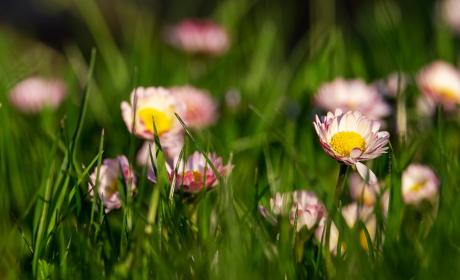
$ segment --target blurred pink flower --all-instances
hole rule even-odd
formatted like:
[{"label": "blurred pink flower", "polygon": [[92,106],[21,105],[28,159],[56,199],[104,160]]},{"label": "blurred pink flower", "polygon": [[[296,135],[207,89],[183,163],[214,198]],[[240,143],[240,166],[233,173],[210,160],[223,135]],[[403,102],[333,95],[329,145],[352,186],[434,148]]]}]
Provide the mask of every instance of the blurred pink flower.
[{"label": "blurred pink flower", "polygon": [[[363,221],[369,234],[372,241],[374,241],[376,232],[377,221],[375,216],[373,213],[373,208],[368,206],[363,206],[360,208],[358,208],[358,203],[353,203],[342,208],[342,214],[348,226],[352,228],[356,225],[359,220]],[[335,255],[337,253],[337,249],[339,236],[339,232],[335,224],[332,223],[330,235],[330,246],[329,250]],[[320,223],[320,225],[315,232],[316,237],[317,236],[318,240],[322,240],[323,230],[325,236],[325,229],[327,222],[327,218],[324,218]],[[364,231],[360,231],[360,242],[364,249],[368,250],[368,243]],[[341,246],[342,246],[341,251],[343,255],[346,247],[342,242]],[[323,244],[327,243],[324,236],[323,240]]]},{"label": "blurred pink flower", "polygon": [[189,53],[203,53],[213,55],[219,55],[227,51],[230,46],[230,38],[227,32],[223,27],[209,19],[185,19],[177,24],[166,29],[166,40],[172,45]]},{"label": "blurred pink flower", "polygon": [[380,187],[378,183],[373,185],[369,185],[365,183],[359,175],[355,174],[351,174],[349,177],[349,182],[350,192],[351,198],[355,201],[362,201],[363,205],[371,206],[375,203],[377,198],[380,193]]},{"label": "blurred pink flower", "polygon": [[[105,159],[102,164],[99,176],[99,182],[98,191],[99,197],[103,200],[103,204],[105,207],[105,212],[107,213],[113,210],[121,208],[120,194],[118,188],[118,175],[120,170],[121,170],[125,183],[128,188],[129,184],[130,176],[133,176],[132,180],[131,191],[135,192],[137,188],[137,179],[134,172],[130,172],[129,164],[127,159],[123,154],[115,159]],[[93,185],[96,184],[97,166],[94,171],[90,176]],[[90,195],[94,197],[94,193],[90,183],[88,183],[88,190],[90,190]]]},{"label": "blurred pink flower", "polygon": [[402,175],[402,194],[404,202],[410,204],[417,204],[424,199],[432,199],[436,195],[439,186],[439,182],[435,174],[432,169],[427,166],[419,164],[410,164],[407,168]]},{"label": "blurred pink flower", "polygon": [[442,16],[453,32],[457,34],[460,34],[460,0],[444,0],[441,4],[441,8]]},{"label": "blurred pink flower", "polygon": [[[202,154],[197,151],[190,156],[184,166],[184,162],[182,160],[177,171],[177,175],[175,185],[175,190],[180,191],[183,184],[183,191],[189,193],[196,193],[202,191],[204,181],[206,181],[206,188],[210,188],[218,185],[218,181],[216,176],[211,168]],[[224,166],[222,162],[222,158],[217,158],[215,153],[210,153],[208,156],[220,175],[223,176],[227,173],[228,166]],[[173,167],[166,163],[170,183],[172,183],[175,171],[174,169],[178,159],[178,155],[173,162]],[[148,176],[149,180],[155,183],[156,179],[153,169],[150,169]],[[205,167],[206,165],[206,177],[204,179]],[[233,169],[232,165],[229,169]]]},{"label": "blurred pink flower", "polygon": [[182,86],[180,87],[173,87],[169,89],[173,96],[178,100],[185,103],[187,107],[187,116],[183,119],[188,128],[196,128],[201,129],[216,123],[218,117],[217,114],[217,104],[212,98],[210,94],[206,91],[197,89],[191,86]]},{"label": "blurred pink flower", "polygon": [[379,132],[381,123],[379,121],[371,120],[364,116],[359,111],[343,113],[341,109],[337,109],[334,116],[333,112],[328,112],[326,116],[322,116],[321,121],[317,115],[313,124],[318,135],[321,145],[328,155],[337,160],[351,166],[358,171],[361,176],[367,183],[372,185],[377,183],[377,179],[374,173],[359,161],[369,160],[380,156],[382,153],[386,153],[387,147],[383,147],[388,143],[389,133],[385,131]]},{"label": "blurred pink flower", "polygon": [[45,108],[56,109],[62,102],[65,98],[66,94],[66,86],[63,81],[56,79],[47,80],[41,77],[35,76],[26,79],[20,82],[10,91],[9,98],[11,104],[18,109],[27,113],[36,113]]},{"label": "blurred pink flower", "polygon": [[124,100],[121,104],[122,116],[129,131],[131,132],[133,126],[134,96],[136,91],[137,96],[136,117],[136,123],[134,127],[134,132],[137,137],[147,140],[154,140],[153,116],[156,127],[160,141],[163,144],[162,138],[166,138],[173,134],[182,133],[182,127],[174,114],[177,113],[181,118],[185,118],[187,112],[185,103],[178,101],[170,92],[170,91],[161,87],[147,87],[149,88],[140,87],[131,93],[131,105]]},{"label": "blurred pink flower", "polygon": [[273,224],[277,224],[277,217],[275,216],[286,215],[289,211],[289,218],[291,225],[294,225],[296,212],[298,210],[297,229],[298,232],[305,227],[310,230],[316,227],[321,219],[326,216],[326,211],[324,206],[314,193],[303,190],[301,191],[295,191],[292,193],[286,193],[280,196],[280,193],[276,193],[275,198],[270,199],[270,203],[271,213],[268,212],[265,207],[261,206],[259,208],[263,216]]},{"label": "blurred pink flower", "polygon": [[435,61],[422,69],[417,78],[417,83],[419,88],[426,98],[435,102],[436,103],[441,103],[447,111],[451,111],[457,109],[455,103],[460,103],[460,73],[454,66],[442,61]]},{"label": "blurred pink flower", "polygon": [[320,87],[315,95],[314,100],[315,105],[327,111],[333,111],[340,107],[344,112],[351,111],[359,111],[364,115],[371,119],[380,120],[384,117],[388,116],[391,112],[391,107],[385,102],[375,86],[367,85],[362,79],[346,80],[340,77],[329,83],[325,83]]},{"label": "blurred pink flower", "polygon": [[382,94],[391,98],[397,98],[398,88],[399,85],[399,90],[400,92],[404,92],[409,82],[409,79],[407,75],[403,73],[393,72],[387,78],[379,80],[373,83],[371,86],[374,86]]}]

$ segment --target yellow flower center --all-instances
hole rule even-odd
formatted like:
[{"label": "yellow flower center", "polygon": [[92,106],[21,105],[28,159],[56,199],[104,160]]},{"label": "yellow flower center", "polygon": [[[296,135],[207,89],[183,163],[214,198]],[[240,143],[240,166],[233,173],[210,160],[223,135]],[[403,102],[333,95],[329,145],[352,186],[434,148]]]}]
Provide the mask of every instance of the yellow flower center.
[{"label": "yellow flower center", "polygon": [[457,96],[455,92],[450,89],[446,88],[440,88],[436,90],[438,91],[437,92],[440,97],[449,101],[456,102],[457,100]]},{"label": "yellow flower center", "polygon": [[200,181],[202,176],[201,172],[197,170],[195,170],[191,171],[191,172],[193,176],[195,181]]},{"label": "yellow flower center", "polygon": [[137,117],[141,119],[144,124],[145,128],[145,129],[149,130],[153,135],[154,131],[153,124],[153,119],[154,119],[157,131],[159,136],[168,131],[172,125],[172,121],[168,118],[164,112],[151,108],[146,108],[141,110],[137,112]]},{"label": "yellow flower center", "polygon": [[118,178],[114,179],[110,185],[106,188],[106,192],[108,195],[112,195],[113,194],[117,191],[118,191],[118,179],[116,179]]},{"label": "yellow flower center", "polygon": [[417,192],[422,188],[425,183],[425,181],[421,182],[419,182],[415,184],[412,187],[411,185],[410,191],[413,192]]},{"label": "yellow flower center", "polygon": [[350,153],[354,148],[358,148],[364,150],[366,144],[362,136],[355,132],[346,131],[342,131],[334,135],[331,140],[330,145],[334,151],[341,155],[346,157],[350,157]]}]

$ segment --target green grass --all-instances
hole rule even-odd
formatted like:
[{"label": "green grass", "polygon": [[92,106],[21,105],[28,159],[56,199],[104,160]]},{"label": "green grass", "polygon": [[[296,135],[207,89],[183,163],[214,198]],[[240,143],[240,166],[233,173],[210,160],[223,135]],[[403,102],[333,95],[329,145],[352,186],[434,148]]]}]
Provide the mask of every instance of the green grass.
[{"label": "green grass", "polygon": [[[361,279],[457,279],[460,272],[460,178],[459,113],[447,113],[440,107],[432,118],[418,116],[415,102],[420,93],[413,81],[418,69],[436,59],[443,59],[457,66],[460,42],[445,26],[433,23],[434,2],[430,1],[367,1],[354,5],[354,16],[346,16],[341,0],[320,12],[313,3],[308,7],[310,14],[326,15],[322,20],[305,17],[294,2],[228,0],[221,2],[192,1],[189,5],[176,1],[166,7],[136,5],[128,1],[55,1],[48,3],[58,10],[67,10],[75,21],[75,38],[64,43],[60,50],[55,50],[0,24],[0,214],[0,275],[2,279],[302,279]],[[363,230],[370,250],[364,250],[360,244],[361,223],[351,230],[332,201],[340,165],[324,152],[312,125],[314,115],[323,113],[310,102],[318,85],[337,76],[366,78],[367,83],[385,77],[395,71],[407,73],[412,82],[398,100],[391,101],[395,113],[385,119],[391,136],[391,147],[388,153],[372,161],[372,169],[382,184],[391,191],[388,217],[384,217],[379,207],[375,208],[378,238],[372,244],[368,230]],[[136,86],[172,86],[185,84],[208,89],[220,103],[218,124],[202,131],[185,129],[184,159],[196,150],[204,154],[214,151],[234,166],[232,172],[220,177],[218,188],[189,197],[182,192],[172,195],[161,150],[157,148],[157,185],[146,180],[147,169],[135,163],[135,155],[142,141],[130,134],[121,116],[120,104]],[[341,233],[340,238],[346,245],[345,254],[331,255],[318,245],[327,243],[312,236],[303,241],[286,218],[274,227],[264,219],[258,209],[259,204],[269,207],[269,200],[275,193],[304,189],[314,191],[321,199]],[[232,48],[220,57],[190,56],[164,44],[161,27],[187,16],[205,14],[225,25],[231,34]],[[92,201],[88,191],[88,174],[106,158],[113,158],[125,154],[139,177],[137,197],[124,192],[122,208],[105,215],[97,200]],[[8,92],[19,80],[34,74],[58,77],[66,81],[68,96],[59,109],[30,116],[17,111],[8,102]],[[417,207],[403,204],[401,193],[401,175],[409,163],[423,163],[434,169],[441,183],[438,206],[424,203]],[[241,103],[236,109],[225,104],[225,93],[235,89],[242,95]],[[404,108],[408,131],[398,131],[396,125]],[[346,181],[340,204],[344,207],[351,202]],[[123,180],[119,180],[121,190],[126,187]],[[217,172],[208,158],[206,163]]]}]

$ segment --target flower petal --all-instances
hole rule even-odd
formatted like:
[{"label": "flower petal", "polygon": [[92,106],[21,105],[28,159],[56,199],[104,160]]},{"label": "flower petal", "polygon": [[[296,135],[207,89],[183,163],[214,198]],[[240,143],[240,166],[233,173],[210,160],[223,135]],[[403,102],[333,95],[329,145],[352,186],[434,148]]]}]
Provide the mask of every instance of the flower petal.
[{"label": "flower petal", "polygon": [[352,158],[356,158],[360,156],[362,154],[362,150],[359,148],[354,148],[350,153],[350,157]]},{"label": "flower petal", "polygon": [[359,162],[357,162],[356,165],[356,167],[359,173],[366,183],[370,185],[374,185],[377,184],[377,179],[375,175],[368,167],[363,164]]}]

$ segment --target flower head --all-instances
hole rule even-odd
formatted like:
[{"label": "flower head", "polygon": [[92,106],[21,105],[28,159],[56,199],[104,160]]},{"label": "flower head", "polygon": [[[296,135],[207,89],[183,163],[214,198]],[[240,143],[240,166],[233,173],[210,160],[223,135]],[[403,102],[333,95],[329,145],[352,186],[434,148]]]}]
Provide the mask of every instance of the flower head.
[{"label": "flower head", "polygon": [[407,168],[402,175],[402,194],[404,202],[410,204],[416,204],[420,202],[424,199],[430,199],[434,197],[437,192],[439,186],[439,182],[435,174],[432,169],[426,166],[419,164],[410,164]]},{"label": "flower head", "polygon": [[454,33],[460,34],[460,0],[443,0],[442,3],[441,9],[442,15],[445,21],[449,26]]},{"label": "flower head", "polygon": [[[358,203],[353,203],[342,208],[342,214],[348,226],[352,229],[357,223],[357,221],[363,221],[369,234],[372,241],[374,241],[376,232],[377,221],[375,216],[373,213],[373,208],[368,206],[358,207]],[[338,242],[339,236],[339,230],[333,222],[332,224],[330,234],[330,250],[334,255],[337,251]],[[318,239],[321,240],[324,229],[325,228],[327,219],[325,217],[321,222],[315,233]],[[364,249],[368,250],[368,244],[366,236],[363,230],[360,233],[360,242]],[[344,252],[345,247],[342,243],[342,252]]]},{"label": "flower head", "polygon": [[351,174],[349,177],[349,181],[350,193],[351,196],[354,201],[362,201],[363,205],[372,206],[376,202],[377,198],[380,193],[380,187],[378,183],[373,185],[366,184],[361,177],[355,174]]},{"label": "flower head", "polygon": [[37,113],[45,108],[56,109],[65,98],[66,92],[66,86],[63,81],[55,79],[47,80],[41,77],[34,76],[26,79],[18,83],[11,91],[9,95],[9,99],[12,105],[23,112],[30,113]]},{"label": "flower head", "polygon": [[277,224],[277,219],[270,214],[277,216],[289,214],[289,218],[291,225],[295,225],[295,217],[297,211],[297,231],[299,231],[305,227],[310,230],[316,227],[321,219],[326,216],[326,211],[324,206],[314,193],[304,190],[300,191],[295,191],[292,193],[286,193],[280,196],[280,193],[276,193],[275,198],[270,199],[271,214],[264,207],[260,206],[259,209],[264,216],[273,224]]},{"label": "flower head", "polygon": [[215,102],[207,91],[200,90],[195,88],[191,86],[183,86],[179,87],[173,87],[169,89],[174,97],[178,100],[185,103],[187,107],[187,116],[183,119],[188,128],[203,128],[209,126],[213,124],[217,121],[217,103]]},{"label": "flower head", "polygon": [[[184,166],[183,162],[181,159],[177,173],[175,185],[175,190],[179,191],[183,185],[183,191],[189,193],[194,193],[202,191],[204,183],[206,184],[206,188],[210,188],[215,186],[218,184],[218,180],[209,164],[207,164],[205,157],[197,151],[190,156]],[[228,166],[224,166],[222,162],[222,158],[217,158],[215,153],[210,153],[208,156],[220,175],[223,176],[226,174]],[[175,165],[178,159],[177,155],[171,167],[167,162],[166,167],[171,184],[175,173]],[[153,169],[149,169],[148,179],[153,182],[156,182],[156,178]],[[206,169],[206,179],[205,176],[205,167]],[[231,170],[234,166],[230,166]]]},{"label": "flower head", "polygon": [[213,55],[219,55],[227,51],[230,45],[230,38],[227,32],[223,27],[209,19],[185,19],[174,26],[167,28],[165,33],[167,41],[172,45],[189,53],[203,53]]},{"label": "flower head", "polygon": [[435,61],[421,70],[417,78],[417,83],[419,88],[426,98],[431,100],[436,103],[440,103],[444,105],[445,109],[451,111],[455,109],[456,107],[455,103],[460,103],[460,72],[450,64],[442,61]]},{"label": "flower head", "polygon": [[[171,95],[169,91],[161,87],[156,88],[152,87],[146,88],[140,87],[131,93],[131,105],[124,100],[121,104],[122,116],[129,131],[131,131],[133,127],[133,114],[136,114],[136,122],[134,126],[134,132],[136,136],[143,139],[150,140],[154,140],[154,135],[153,120],[155,120],[156,129],[160,138],[169,134],[180,133],[182,128],[174,114],[176,112],[182,117],[186,117],[186,107],[184,103],[177,101],[175,97]],[[134,112],[134,99],[136,93],[137,99],[136,112]]]},{"label": "flower head", "polygon": [[[123,177],[125,181],[125,185],[129,188],[130,175],[132,178],[132,185],[130,190],[134,192],[137,188],[137,179],[134,172],[130,171],[128,160],[123,154],[115,159],[105,159],[102,164],[99,176],[99,180],[98,193],[105,207],[105,212],[107,213],[112,210],[121,208],[120,194],[118,188],[118,175],[121,169]],[[94,171],[90,176],[93,185],[96,184],[97,168]],[[91,184],[88,184],[88,188],[92,197],[94,194]]]},{"label": "flower head", "polygon": [[391,113],[391,107],[385,102],[375,86],[367,85],[362,79],[346,80],[342,78],[337,78],[333,81],[322,85],[318,90],[314,98],[315,105],[327,111],[332,111],[339,108],[346,112],[350,110],[354,111],[357,110],[371,119],[379,120],[387,116]]},{"label": "flower head", "polygon": [[359,111],[343,113],[341,109],[337,109],[334,116],[331,111],[326,116],[322,116],[321,121],[317,115],[316,120],[313,124],[319,137],[320,143],[324,150],[333,158],[348,165],[354,166],[362,177],[370,184],[377,184],[377,179],[375,174],[359,161],[363,161],[375,158],[386,152],[388,148],[384,146],[388,143],[389,133],[384,131],[379,132],[380,122],[371,120],[364,116]]}]

